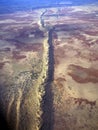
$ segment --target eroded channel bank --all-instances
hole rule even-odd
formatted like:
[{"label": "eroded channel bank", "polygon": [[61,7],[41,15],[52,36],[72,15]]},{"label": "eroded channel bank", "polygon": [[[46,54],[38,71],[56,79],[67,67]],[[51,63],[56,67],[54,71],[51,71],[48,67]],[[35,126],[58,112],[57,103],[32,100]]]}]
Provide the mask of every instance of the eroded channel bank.
[{"label": "eroded channel bank", "polygon": [[[45,26],[43,17],[47,10],[45,10],[40,17],[40,24],[42,28],[46,30],[48,34],[47,35],[47,41],[44,41],[44,46],[45,50],[44,48],[43,63],[43,68],[47,68],[46,71],[46,77],[43,79],[45,79],[44,84],[44,95],[42,97],[41,107],[43,114],[42,112],[41,118],[42,122],[40,128],[40,130],[53,130],[54,117],[53,114],[53,94],[51,88],[52,83],[54,75],[54,51],[52,43],[52,34],[54,30],[54,28],[53,27],[49,28],[49,26],[47,29],[47,26]],[[47,61],[47,65],[46,63]],[[46,51],[46,54],[45,53]],[[46,59],[45,57],[46,56]],[[45,67],[46,66],[48,67]]]},{"label": "eroded channel bank", "polygon": [[[51,28],[45,27],[43,17],[46,11],[47,10],[45,10],[40,17],[39,21],[39,25],[45,35],[43,42],[43,53],[41,56],[41,63],[38,62],[39,66],[42,66],[39,68],[35,67],[38,69],[40,69],[40,71],[37,78],[32,79],[33,73],[32,71],[25,71],[25,69],[21,70],[21,64],[20,67],[19,72],[16,73],[10,78],[9,79],[6,84],[0,82],[0,104],[2,107],[0,110],[0,123],[2,123],[0,127],[2,129],[4,128],[7,130],[8,128],[5,128],[5,125],[5,124],[9,124],[6,127],[8,127],[13,130],[52,130],[53,124],[53,107],[52,109],[53,103],[53,96],[51,90],[51,85],[53,78],[54,68],[54,64],[52,40],[52,36],[53,28]],[[38,64],[34,62],[34,66],[36,66]],[[11,78],[11,81],[12,79],[11,83],[9,82]],[[33,61],[33,57],[31,54],[32,59]],[[35,68],[34,72],[36,72],[37,73]],[[17,68],[15,71],[16,72]],[[2,112],[1,110],[2,108]]]}]

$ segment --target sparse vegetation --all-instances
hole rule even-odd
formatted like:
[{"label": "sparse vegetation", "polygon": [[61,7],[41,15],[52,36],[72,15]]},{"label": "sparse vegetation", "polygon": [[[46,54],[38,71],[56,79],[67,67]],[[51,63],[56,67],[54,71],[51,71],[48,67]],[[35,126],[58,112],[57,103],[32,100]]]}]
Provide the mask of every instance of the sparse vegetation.
[{"label": "sparse vegetation", "polygon": [[97,34],[98,32],[98,8],[93,5],[91,6],[67,7],[51,8],[38,10],[34,10],[31,12],[25,12],[10,14],[12,15],[7,14],[1,17],[4,19],[0,22],[0,89],[0,105],[2,106],[0,109],[3,113],[8,122],[13,130],[49,130],[97,130],[98,128],[98,62],[98,44],[97,46],[98,38]]}]

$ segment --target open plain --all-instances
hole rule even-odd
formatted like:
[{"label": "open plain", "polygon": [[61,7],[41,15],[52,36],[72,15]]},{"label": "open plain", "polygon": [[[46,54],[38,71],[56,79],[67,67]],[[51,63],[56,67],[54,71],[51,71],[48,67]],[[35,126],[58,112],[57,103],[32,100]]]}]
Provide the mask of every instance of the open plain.
[{"label": "open plain", "polygon": [[93,5],[76,6],[62,7],[56,7],[37,9],[30,11],[19,12],[8,14],[0,14],[0,112],[6,121],[9,128],[13,130],[98,130],[98,63],[98,5],[91,4]]}]

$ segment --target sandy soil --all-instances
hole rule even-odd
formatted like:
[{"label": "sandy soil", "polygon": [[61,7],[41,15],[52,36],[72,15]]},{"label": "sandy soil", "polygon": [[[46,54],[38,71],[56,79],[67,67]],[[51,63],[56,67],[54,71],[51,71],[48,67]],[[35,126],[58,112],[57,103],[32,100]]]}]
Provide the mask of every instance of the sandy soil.
[{"label": "sandy soil", "polygon": [[98,70],[98,9],[97,5],[91,5],[86,6],[63,7],[53,8],[47,8],[46,12],[43,17],[46,30],[41,27],[40,18],[41,15],[46,9],[42,9],[36,10],[29,12],[19,12],[11,14],[0,15],[0,104],[2,107],[1,109],[5,117],[12,128],[16,130],[39,130],[42,122],[41,115],[42,115],[41,106],[42,95],[44,92],[43,88],[47,83],[44,84],[45,80],[48,76],[47,68],[52,65],[48,66],[49,54],[49,49],[47,32],[51,27],[55,28],[53,32],[52,37],[54,65],[54,72],[52,84],[52,88],[53,99],[52,103],[53,111],[53,117],[52,130],[98,130]]},{"label": "sandy soil", "polygon": [[[53,35],[54,55],[55,64],[54,67],[54,80],[52,90],[53,88],[54,99],[53,103],[54,109],[54,130],[87,130],[97,130],[98,128],[98,93],[97,95],[98,87],[98,50],[97,52],[98,44],[98,27],[96,23],[98,22],[98,10],[97,8],[88,6],[89,7],[78,7],[68,8],[68,10],[63,8],[60,12],[60,17],[59,15],[56,22],[56,20],[52,22],[47,24],[51,24],[55,26],[55,30]],[[59,20],[59,25],[58,23]]]}]

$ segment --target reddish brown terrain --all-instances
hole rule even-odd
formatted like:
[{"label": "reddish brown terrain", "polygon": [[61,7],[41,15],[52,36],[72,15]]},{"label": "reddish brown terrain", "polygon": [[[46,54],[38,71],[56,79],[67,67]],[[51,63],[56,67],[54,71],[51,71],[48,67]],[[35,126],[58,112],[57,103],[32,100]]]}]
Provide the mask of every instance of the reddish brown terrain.
[{"label": "reddish brown terrain", "polygon": [[[40,120],[41,113],[39,100],[41,100],[40,97],[39,87],[41,83],[39,76],[41,75],[42,68],[43,64],[43,56],[44,48],[43,44],[45,39],[45,31],[40,29],[38,21],[40,20],[39,17],[42,13],[38,11],[31,12],[18,12],[10,14],[0,14],[0,105],[3,107],[0,107],[0,112],[2,111],[4,115],[5,120],[6,119],[9,126],[11,128],[14,130],[25,129],[25,128],[29,130],[31,129],[36,130],[38,127]],[[0,122],[1,120],[1,114],[0,116]],[[23,128],[24,123],[25,127]],[[31,98],[32,100],[29,99]],[[1,121],[0,124],[1,125]],[[1,126],[0,127],[1,130]]]},{"label": "reddish brown terrain", "polygon": [[[54,79],[52,88],[54,96],[53,106],[54,108],[54,130],[97,130],[98,128],[98,92],[97,94],[98,88],[98,24],[97,26],[98,20],[98,14],[97,9],[95,6],[91,11],[91,7],[73,7],[66,9],[68,8],[58,9],[60,10],[60,14],[57,19],[57,21],[51,20],[51,21],[50,25],[55,26],[55,29],[53,33],[54,58],[55,63],[54,66]],[[53,18],[50,19],[54,19],[54,16]]]},{"label": "reddish brown terrain", "polygon": [[[0,102],[2,105],[3,112],[5,117],[12,128],[16,130],[98,130],[98,9],[96,5],[89,5],[85,6],[60,7],[34,10],[30,12],[18,12],[14,14],[10,14],[0,15],[0,80]],[[43,21],[44,25],[41,25]]]}]

